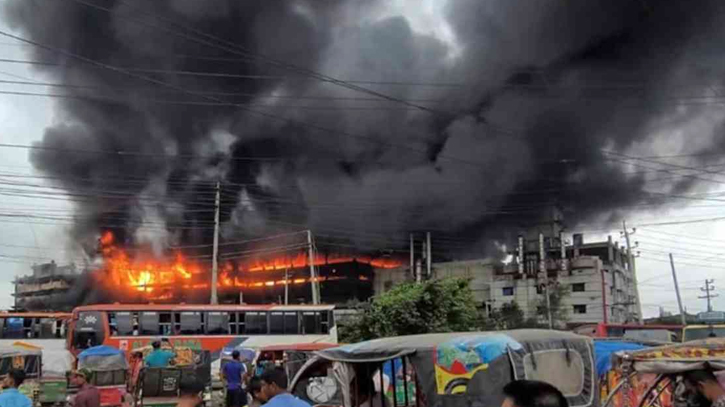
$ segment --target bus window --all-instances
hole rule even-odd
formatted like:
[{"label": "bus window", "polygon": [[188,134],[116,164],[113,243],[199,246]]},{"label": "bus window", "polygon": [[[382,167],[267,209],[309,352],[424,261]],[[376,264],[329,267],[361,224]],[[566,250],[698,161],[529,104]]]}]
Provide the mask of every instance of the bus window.
[{"label": "bus window", "polygon": [[140,328],[139,326],[140,335],[147,336],[152,335],[156,335],[160,334],[159,321],[159,316],[158,312],[150,312],[141,312],[139,315]]},{"label": "bus window", "polygon": [[299,321],[297,312],[284,312],[284,334],[299,334]]},{"label": "bus window", "polygon": [[217,312],[209,312],[207,315],[207,334],[216,335],[224,335],[229,334],[229,316],[227,313]]},{"label": "bus window", "polygon": [[269,334],[284,334],[284,314],[281,312],[271,312],[269,319]]},{"label": "bus window", "polygon": [[164,336],[169,336],[174,333],[173,326],[173,314],[169,312],[159,313],[159,333]]},{"label": "bus window", "polygon": [[315,312],[309,311],[304,311],[302,314],[302,334],[315,334],[319,332],[319,319],[320,314]]},{"label": "bus window", "polygon": [[80,312],[76,321],[75,322],[75,328],[73,336],[73,347],[76,349],[84,349],[102,344],[104,340],[104,322],[102,319],[102,313],[95,311],[90,311],[88,312]]},{"label": "bus window", "polygon": [[279,312],[271,312],[269,320],[270,324],[269,330],[271,334],[299,334],[298,317],[297,312]]},{"label": "bus window", "polygon": [[721,338],[725,338],[725,326],[709,326],[705,327],[689,327],[685,328],[684,335],[684,341],[688,341],[701,339],[714,338],[714,337]]},{"label": "bus window", "polygon": [[332,325],[331,317],[332,313],[333,312],[327,312],[323,311],[322,313],[321,311],[320,326],[320,333],[324,334],[328,334]]},{"label": "bus window", "polygon": [[180,315],[180,334],[199,334],[203,333],[202,328],[202,316],[200,312],[182,312]]},{"label": "bus window", "polygon": [[245,312],[240,312],[238,313],[229,313],[229,326],[231,334],[243,334],[246,332],[245,327]]},{"label": "bus window", "polygon": [[23,338],[24,318],[11,317],[6,319],[4,328],[3,333],[3,338],[10,339],[19,339]]},{"label": "bus window", "polygon": [[36,333],[38,334],[37,338],[47,339],[55,337],[55,326],[56,321],[53,319],[46,318],[42,318],[38,320]]},{"label": "bus window", "polygon": [[245,334],[268,334],[267,319],[267,312],[245,312]]},{"label": "bus window", "polygon": [[131,312],[117,312],[114,316],[116,327],[116,334],[123,336],[131,336],[135,335],[134,322],[134,317]]}]

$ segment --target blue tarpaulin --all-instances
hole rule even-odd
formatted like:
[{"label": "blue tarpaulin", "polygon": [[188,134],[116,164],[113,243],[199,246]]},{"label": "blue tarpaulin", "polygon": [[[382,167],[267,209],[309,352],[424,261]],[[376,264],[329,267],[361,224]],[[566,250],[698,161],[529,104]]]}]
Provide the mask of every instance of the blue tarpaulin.
[{"label": "blue tarpaulin", "polygon": [[625,350],[638,350],[648,347],[639,343],[615,341],[598,341],[594,340],[594,348],[595,354],[597,375],[600,376],[604,374],[611,369],[611,357],[613,353]]},{"label": "blue tarpaulin", "polygon": [[109,346],[101,345],[102,346],[97,346],[89,348],[81,352],[78,357],[80,359],[84,359],[90,356],[111,356],[121,354],[123,354],[123,351]]}]

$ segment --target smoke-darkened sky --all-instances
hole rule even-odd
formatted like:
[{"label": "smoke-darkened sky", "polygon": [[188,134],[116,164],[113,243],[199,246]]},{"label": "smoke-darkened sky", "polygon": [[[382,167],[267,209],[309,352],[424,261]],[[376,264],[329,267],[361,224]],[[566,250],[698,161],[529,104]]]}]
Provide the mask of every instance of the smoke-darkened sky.
[{"label": "smoke-darkened sky", "polygon": [[[705,193],[723,183],[716,177],[725,144],[721,135],[725,4],[717,1],[643,1],[611,0],[567,1],[455,0],[423,3],[372,1],[253,1],[25,0],[3,2],[3,18],[12,34],[48,48],[26,47],[25,58],[37,62],[32,72],[60,86],[48,91],[74,96],[54,101],[53,117],[29,158],[34,169],[75,198],[70,240],[92,249],[100,231],[111,228],[128,244],[204,245],[211,242],[213,184],[221,181],[224,240],[311,228],[324,240],[363,251],[404,248],[409,232],[433,230],[438,257],[481,256],[492,240],[504,241],[560,206],[571,230],[618,220],[631,214],[718,199]],[[344,80],[343,84],[320,80],[318,74]]]}]

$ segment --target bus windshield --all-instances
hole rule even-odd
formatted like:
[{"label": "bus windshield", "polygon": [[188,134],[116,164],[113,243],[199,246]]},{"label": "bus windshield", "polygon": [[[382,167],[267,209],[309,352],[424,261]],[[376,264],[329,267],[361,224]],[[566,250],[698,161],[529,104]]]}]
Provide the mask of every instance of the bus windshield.
[{"label": "bus windshield", "polygon": [[687,341],[710,338],[714,337],[721,338],[725,338],[725,326],[704,326],[700,327],[686,327],[684,335],[684,340]]}]

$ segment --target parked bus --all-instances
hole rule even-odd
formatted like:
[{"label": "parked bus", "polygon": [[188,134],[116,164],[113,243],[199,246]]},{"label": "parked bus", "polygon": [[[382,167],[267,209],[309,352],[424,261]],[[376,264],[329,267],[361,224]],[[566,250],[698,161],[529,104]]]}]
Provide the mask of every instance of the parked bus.
[{"label": "parked bus", "polygon": [[74,355],[91,346],[106,345],[127,351],[145,346],[161,337],[167,337],[173,345],[211,351],[216,358],[223,348],[237,347],[258,348],[269,345],[314,342],[337,343],[337,330],[333,315],[334,305],[201,305],[107,304],[83,306],[74,309],[69,331],[67,347]]},{"label": "parked bus", "polygon": [[720,338],[725,338],[725,325],[719,324],[714,325],[689,325],[684,328],[683,337],[683,342],[694,340],[711,338],[715,337]]},{"label": "parked bus", "polygon": [[663,342],[680,342],[683,335],[683,327],[680,325],[650,325],[628,324],[611,324],[599,323],[595,324],[581,326],[573,330],[576,333],[598,338],[620,338],[633,340]]},{"label": "parked bus", "polygon": [[50,339],[63,340],[65,337],[67,326],[72,314],[68,313],[24,312],[0,312],[0,345],[6,344],[9,345],[13,342],[21,340],[25,342],[32,342],[33,340]]}]

